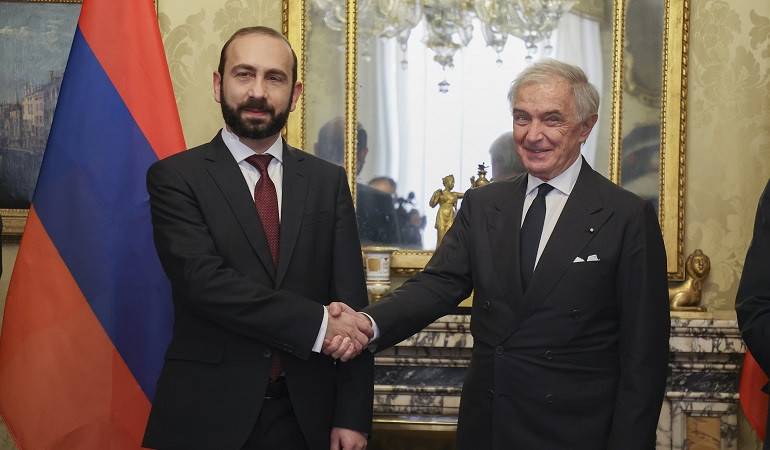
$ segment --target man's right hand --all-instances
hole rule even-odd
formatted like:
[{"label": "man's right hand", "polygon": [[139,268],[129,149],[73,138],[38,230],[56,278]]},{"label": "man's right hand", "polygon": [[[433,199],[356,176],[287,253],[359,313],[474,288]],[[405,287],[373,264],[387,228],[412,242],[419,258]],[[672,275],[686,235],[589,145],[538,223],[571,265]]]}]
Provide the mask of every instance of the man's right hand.
[{"label": "man's right hand", "polygon": [[368,318],[341,302],[332,302],[328,307],[329,319],[322,349],[325,354],[342,361],[347,361],[358,355],[368,344],[373,335],[372,325]]}]

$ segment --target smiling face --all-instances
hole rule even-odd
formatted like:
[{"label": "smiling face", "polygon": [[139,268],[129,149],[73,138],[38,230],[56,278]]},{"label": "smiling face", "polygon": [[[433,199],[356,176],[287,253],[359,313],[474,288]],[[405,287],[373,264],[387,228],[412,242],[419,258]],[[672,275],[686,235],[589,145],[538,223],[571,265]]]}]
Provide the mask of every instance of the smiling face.
[{"label": "smiling face", "polygon": [[213,81],[215,100],[221,104],[224,119],[229,129],[244,140],[274,140],[286,123],[289,112],[293,111],[302,89],[301,83],[293,83],[292,76],[293,59],[290,48],[284,41],[275,37],[261,34],[248,34],[234,39],[227,49],[223,73],[215,72]]},{"label": "smiling face", "polygon": [[560,77],[554,76],[543,82],[525,84],[518,89],[513,103],[513,130],[516,150],[526,170],[532,175],[546,182],[564,172],[580,155],[580,146],[588,137],[597,118],[595,114],[582,121],[578,118],[573,91],[568,81]]}]

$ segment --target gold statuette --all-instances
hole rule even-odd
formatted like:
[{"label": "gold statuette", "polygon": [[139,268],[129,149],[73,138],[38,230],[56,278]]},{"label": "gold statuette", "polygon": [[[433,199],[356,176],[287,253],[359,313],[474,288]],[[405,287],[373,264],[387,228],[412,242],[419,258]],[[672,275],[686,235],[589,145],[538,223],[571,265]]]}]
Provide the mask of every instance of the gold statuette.
[{"label": "gold statuette", "polygon": [[463,197],[463,193],[459,192],[453,192],[454,184],[454,176],[450,174],[442,178],[444,189],[435,190],[429,202],[431,207],[439,206],[436,218],[435,227],[437,231],[437,247],[440,243],[444,236],[451,226],[456,215],[457,205],[458,200]]}]

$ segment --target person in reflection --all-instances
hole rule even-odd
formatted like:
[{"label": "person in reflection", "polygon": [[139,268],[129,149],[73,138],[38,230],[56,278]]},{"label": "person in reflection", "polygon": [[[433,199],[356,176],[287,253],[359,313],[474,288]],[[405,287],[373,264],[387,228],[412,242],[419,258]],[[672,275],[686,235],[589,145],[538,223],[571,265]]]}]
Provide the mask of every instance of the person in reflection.
[{"label": "person in reflection", "polygon": [[394,202],[396,209],[396,215],[400,233],[400,241],[399,246],[405,248],[422,249],[422,233],[425,227],[426,219],[415,206],[414,202],[415,196],[414,192],[410,192],[404,197],[399,196],[397,190],[397,184],[393,178],[385,176],[378,176],[371,179],[368,184],[372,187],[378,190],[390,194]]},{"label": "person in reflection", "polygon": [[[360,183],[356,183],[356,214],[360,240],[363,245],[397,245],[401,243],[400,229],[392,196],[373,187]],[[316,156],[338,165],[342,166],[344,159],[344,119],[339,117],[331,120],[324,124],[319,131],[315,149]],[[359,122],[357,126],[357,151],[356,156],[357,168],[356,177],[360,173],[365,163],[369,150],[367,144],[368,139],[366,131]]]},{"label": "person in reflection", "polygon": [[624,186],[644,199],[650,201],[657,210],[659,201],[660,157],[660,125],[656,123],[647,125],[638,125],[622,139],[621,171]]},{"label": "person in reflection", "polygon": [[397,195],[397,185],[395,181],[391,177],[383,176],[378,176],[373,178],[369,181],[368,185],[380,191],[388,194],[395,198]]},{"label": "person in reflection", "polygon": [[[766,375],[770,373],[770,182],[769,180],[760,199],[757,210],[752,241],[747,253],[736,298],[736,308],[738,321],[742,336],[752,355]],[[768,385],[764,385],[763,392],[756,392],[752,395],[764,396],[768,395]],[[770,438],[766,438],[764,444],[764,450],[770,450]],[[770,411],[769,409],[766,428],[770,429]]]},{"label": "person in reflection", "polygon": [[[664,394],[668,359],[669,316],[665,249],[657,217],[651,205],[599,175],[581,157],[580,150],[597,120],[598,94],[580,68],[553,60],[543,60],[524,69],[512,84],[509,94],[513,115],[513,131],[517,152],[528,173],[467,191],[456,219],[424,270],[380,301],[364,309],[376,325],[373,346],[376,351],[394,345],[455,308],[458,303],[474,292],[471,320],[474,347],[462,394],[457,434],[459,450],[516,449],[654,449],[656,429]],[[346,347],[337,336],[326,343],[324,351],[333,355]],[[339,302],[329,307],[332,315],[348,309]]]},{"label": "person in reflection", "polygon": [[491,159],[491,165],[492,181],[503,181],[511,179],[518,175],[525,173],[525,169],[516,151],[516,146],[514,140],[513,133],[509,131],[500,135],[491,145],[489,151]]},{"label": "person in reflection", "polygon": [[258,26],[239,29],[222,47],[218,70],[213,73],[213,96],[221,106],[225,125],[212,141],[151,165],[147,177],[156,248],[173,290],[175,323],[142,445],[162,449],[272,449],[301,450],[364,449],[371,424],[373,389],[373,355],[340,364],[320,351],[325,337],[343,335],[359,349],[368,342],[372,327],[364,317],[352,314],[330,316],[325,305],[333,299],[342,299],[358,309],[368,303],[352,200],[343,169],[292,147],[279,136],[303,88],[297,77],[297,59],[287,40],[273,29]]}]

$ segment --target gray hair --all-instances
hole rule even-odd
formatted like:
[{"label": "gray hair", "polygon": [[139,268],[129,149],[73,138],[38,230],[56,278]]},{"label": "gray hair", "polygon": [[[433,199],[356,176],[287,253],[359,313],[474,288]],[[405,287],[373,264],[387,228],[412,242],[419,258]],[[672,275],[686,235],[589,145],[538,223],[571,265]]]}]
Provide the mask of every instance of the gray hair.
[{"label": "gray hair", "polygon": [[508,99],[512,109],[519,89],[524,85],[545,83],[555,77],[563,78],[571,85],[575,101],[577,115],[581,122],[598,113],[599,101],[599,95],[597,90],[588,80],[582,68],[553,59],[547,58],[534,63],[523,70],[512,83],[508,93]]}]

